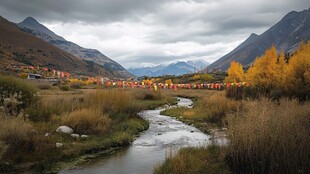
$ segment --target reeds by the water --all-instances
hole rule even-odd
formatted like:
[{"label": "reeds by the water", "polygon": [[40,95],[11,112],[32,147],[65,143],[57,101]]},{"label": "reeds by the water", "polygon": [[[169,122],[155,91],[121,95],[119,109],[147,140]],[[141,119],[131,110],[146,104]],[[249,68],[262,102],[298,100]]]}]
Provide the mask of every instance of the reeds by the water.
[{"label": "reeds by the water", "polygon": [[263,99],[256,101],[243,101],[243,108],[237,112],[231,113],[226,116],[227,120],[230,139],[226,156],[226,161],[233,173],[308,173],[310,170],[310,148],[309,144],[310,140],[310,107],[309,103],[300,104],[295,100],[282,99],[279,103],[263,98]]}]

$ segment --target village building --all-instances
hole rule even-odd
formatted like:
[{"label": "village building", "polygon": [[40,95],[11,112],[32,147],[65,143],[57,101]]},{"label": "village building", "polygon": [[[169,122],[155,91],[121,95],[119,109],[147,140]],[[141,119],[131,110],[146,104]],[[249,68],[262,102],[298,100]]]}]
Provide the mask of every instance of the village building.
[{"label": "village building", "polygon": [[42,76],[39,74],[28,74],[28,78],[27,79],[33,80],[37,79],[41,79]]}]

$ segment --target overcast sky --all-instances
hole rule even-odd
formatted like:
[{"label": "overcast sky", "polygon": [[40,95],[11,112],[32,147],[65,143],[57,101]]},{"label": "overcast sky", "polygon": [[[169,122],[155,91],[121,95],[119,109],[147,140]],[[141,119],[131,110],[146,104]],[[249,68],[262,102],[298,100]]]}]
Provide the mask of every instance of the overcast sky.
[{"label": "overcast sky", "polygon": [[230,51],[237,46],[243,41],[252,33],[260,34],[269,28],[281,19],[284,15],[293,10],[298,11],[310,8],[310,0],[0,0],[0,15],[14,22],[19,22],[30,15],[59,35],[86,48],[95,48],[122,65],[126,68],[133,67],[175,62],[179,60],[189,60],[202,59],[208,62],[213,62]]}]

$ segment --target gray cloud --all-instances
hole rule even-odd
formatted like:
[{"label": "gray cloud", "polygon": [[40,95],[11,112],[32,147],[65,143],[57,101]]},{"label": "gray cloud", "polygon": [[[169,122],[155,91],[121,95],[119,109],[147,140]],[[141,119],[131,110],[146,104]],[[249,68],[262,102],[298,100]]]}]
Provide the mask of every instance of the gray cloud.
[{"label": "gray cloud", "polygon": [[32,16],[40,19],[46,21],[52,20],[66,22],[74,22],[76,21],[100,23],[101,22],[109,22],[117,20],[127,20],[131,18],[134,19],[137,17],[146,13],[157,6],[160,5],[163,0],[157,0],[155,1],[149,0],[85,0],[2,0],[0,3],[3,11],[6,11],[7,14],[11,14],[15,16],[14,19],[21,19],[27,16]]},{"label": "gray cloud", "polygon": [[309,0],[259,0],[144,0],[26,0],[0,0],[0,15],[14,22],[18,22],[29,16],[32,16],[49,27],[58,34],[85,47],[98,49],[126,67],[142,64],[157,64],[177,60],[181,60],[193,58],[202,58],[210,62],[216,60],[239,44],[252,33],[260,34],[280,20],[284,15],[293,10],[299,11],[304,9],[309,8]]}]

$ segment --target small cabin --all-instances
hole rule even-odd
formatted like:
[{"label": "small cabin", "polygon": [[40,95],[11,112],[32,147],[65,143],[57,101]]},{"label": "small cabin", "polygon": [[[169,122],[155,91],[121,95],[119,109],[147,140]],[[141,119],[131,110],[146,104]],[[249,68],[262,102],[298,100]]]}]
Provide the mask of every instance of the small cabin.
[{"label": "small cabin", "polygon": [[34,80],[35,79],[41,79],[42,76],[39,74],[28,74],[28,79]]}]

